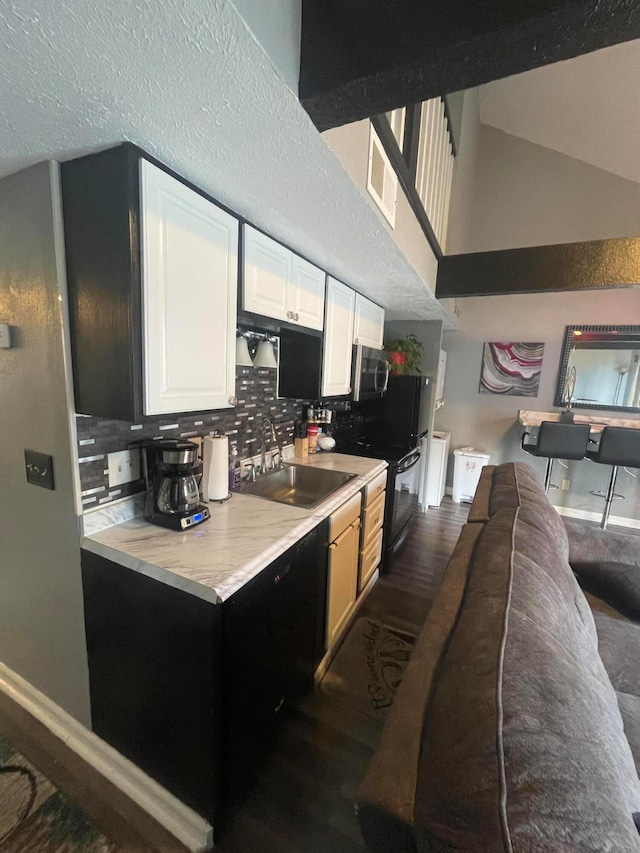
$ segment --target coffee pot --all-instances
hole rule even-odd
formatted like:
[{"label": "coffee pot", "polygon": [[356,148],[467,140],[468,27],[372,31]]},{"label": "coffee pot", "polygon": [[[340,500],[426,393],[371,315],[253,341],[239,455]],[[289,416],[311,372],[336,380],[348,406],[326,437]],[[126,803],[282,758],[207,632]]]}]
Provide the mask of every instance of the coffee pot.
[{"label": "coffee pot", "polygon": [[177,530],[184,530],[203,522],[210,517],[209,509],[200,503],[200,499],[196,475],[198,462],[198,447],[193,442],[170,439],[145,444],[142,448],[143,463],[146,486],[145,508],[144,515],[147,520],[158,525]]}]

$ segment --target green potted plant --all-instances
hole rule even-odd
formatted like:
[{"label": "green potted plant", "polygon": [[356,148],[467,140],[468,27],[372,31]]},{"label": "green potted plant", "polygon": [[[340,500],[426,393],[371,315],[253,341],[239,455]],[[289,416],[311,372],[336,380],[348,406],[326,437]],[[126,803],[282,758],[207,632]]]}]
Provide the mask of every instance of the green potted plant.
[{"label": "green potted plant", "polygon": [[385,344],[385,349],[388,354],[388,361],[391,367],[391,374],[421,374],[421,360],[423,348],[423,344],[418,340],[414,334],[410,334],[403,338],[397,338],[390,341]]}]

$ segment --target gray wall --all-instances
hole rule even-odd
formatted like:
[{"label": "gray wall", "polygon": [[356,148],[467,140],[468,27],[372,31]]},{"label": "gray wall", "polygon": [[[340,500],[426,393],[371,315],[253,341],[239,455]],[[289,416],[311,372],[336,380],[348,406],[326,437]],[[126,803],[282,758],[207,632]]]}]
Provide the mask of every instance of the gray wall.
[{"label": "gray wall", "polygon": [[[552,411],[565,326],[575,324],[625,324],[640,316],[640,287],[589,292],[470,298],[457,301],[460,311],[458,332],[445,332],[443,346],[448,355],[444,395],[445,405],[436,415],[436,428],[452,432],[452,448],[468,445],[491,452],[491,463],[515,460],[528,461],[542,471],[545,464],[522,452],[519,446],[522,428],[516,423],[518,409]],[[483,345],[484,341],[536,341],[546,343],[538,398],[478,394]],[[559,465],[554,482],[567,477],[572,481],[570,492],[552,492],[552,502],[599,513],[603,502],[587,494],[590,489],[604,488],[609,468],[584,461],[574,464],[570,476]],[[613,514],[637,518],[640,507],[640,482],[621,472],[619,491],[628,495],[628,500],[614,503]],[[450,461],[448,483],[452,482],[452,466]]]},{"label": "gray wall", "polygon": [[[469,444],[491,453],[493,463],[518,459],[532,463],[542,471],[545,464],[523,453],[519,446],[522,430],[516,423],[518,409],[552,410],[565,326],[573,324],[623,324],[640,321],[640,287],[625,289],[570,293],[456,299],[458,331],[445,333],[443,347],[448,353],[444,407],[436,414],[436,428],[452,432],[452,449]],[[454,179],[448,249],[450,253],[493,250],[513,247],[636,235],[640,234],[640,186],[570,157],[480,124],[477,89],[465,93],[460,150]],[[535,398],[480,395],[478,391],[483,342],[490,341],[546,342],[539,395]],[[587,493],[605,486],[608,469],[585,461],[573,464],[568,474],[559,465],[554,480],[570,479],[570,491],[551,492],[552,502],[584,511],[601,512],[602,502]],[[629,499],[614,504],[613,515],[637,517],[640,506],[639,481],[621,472],[620,489]],[[448,482],[452,482],[452,465],[450,460]]]},{"label": "gray wall", "polygon": [[466,94],[462,142],[453,195],[447,253],[460,253],[618,237],[637,236],[640,232],[640,185],[575,159],[479,123],[477,109],[477,91]]},{"label": "gray wall", "polygon": [[[0,181],[0,319],[14,326],[15,347],[0,351],[0,429],[0,541],[0,659],[86,725],[90,722],[88,679],[81,585],[78,524],[75,506],[75,466],[72,457],[69,387],[65,370],[65,346],[62,318],[66,308],[65,278],[58,266],[62,258],[57,163],[42,163]],[[26,484],[24,453],[25,446],[54,456],[55,492]]]}]

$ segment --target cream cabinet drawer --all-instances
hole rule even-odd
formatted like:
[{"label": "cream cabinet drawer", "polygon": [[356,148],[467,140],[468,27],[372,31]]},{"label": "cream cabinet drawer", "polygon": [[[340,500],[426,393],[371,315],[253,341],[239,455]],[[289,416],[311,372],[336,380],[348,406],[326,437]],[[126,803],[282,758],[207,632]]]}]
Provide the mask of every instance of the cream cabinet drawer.
[{"label": "cream cabinet drawer", "polygon": [[363,546],[365,549],[372,536],[383,524],[386,492],[384,491],[364,509],[363,518],[363,534],[362,538]]},{"label": "cream cabinet drawer", "polygon": [[367,485],[364,489],[364,500],[365,506],[367,506],[386,489],[387,473],[385,470]]},{"label": "cream cabinet drawer", "polygon": [[358,591],[360,592],[367,584],[373,573],[380,563],[382,555],[382,547],[383,531],[381,527],[373,536],[369,544],[361,551],[360,560]]},{"label": "cream cabinet drawer", "polygon": [[330,518],[329,537],[329,542],[332,542],[340,536],[342,532],[360,516],[361,506],[361,494],[358,492],[340,507],[332,513]]}]

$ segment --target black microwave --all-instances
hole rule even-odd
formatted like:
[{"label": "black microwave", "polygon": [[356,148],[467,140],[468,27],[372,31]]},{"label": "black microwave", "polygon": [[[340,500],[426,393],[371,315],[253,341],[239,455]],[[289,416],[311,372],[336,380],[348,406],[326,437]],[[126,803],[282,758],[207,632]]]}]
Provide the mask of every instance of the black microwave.
[{"label": "black microwave", "polygon": [[359,401],[383,396],[387,389],[389,374],[389,367],[385,352],[371,348],[359,345],[354,347],[353,370],[353,401]]}]

